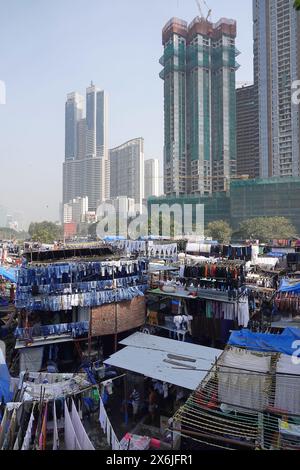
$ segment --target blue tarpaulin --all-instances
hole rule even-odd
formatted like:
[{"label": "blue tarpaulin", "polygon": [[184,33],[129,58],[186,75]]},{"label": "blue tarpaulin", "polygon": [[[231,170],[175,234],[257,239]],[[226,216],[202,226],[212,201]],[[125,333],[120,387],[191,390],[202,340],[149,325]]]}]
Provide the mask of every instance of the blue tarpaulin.
[{"label": "blue tarpaulin", "polygon": [[300,341],[300,329],[294,328],[286,328],[282,334],[254,333],[246,329],[239,331],[234,331],[230,336],[228,344],[232,346],[248,348],[248,350],[266,352],[276,352],[283,353],[287,355],[293,355],[300,345],[295,345],[295,341]]},{"label": "blue tarpaulin", "polygon": [[126,238],[122,236],[107,236],[103,238],[104,241],[109,242],[122,241],[126,240]]},{"label": "blue tarpaulin", "polygon": [[280,289],[279,287],[279,292],[284,292],[299,293],[300,295],[300,282],[299,280],[295,280],[283,279],[281,282]]},{"label": "blue tarpaulin", "polygon": [[2,266],[0,266],[0,276],[1,276],[10,281],[14,283],[16,283],[17,277],[17,269],[15,268],[6,268]]},{"label": "blue tarpaulin", "polygon": [[283,257],[287,255],[287,253],[281,252],[269,252],[268,254],[267,252],[267,257],[274,257],[276,258]]},{"label": "blue tarpaulin", "polygon": [[12,397],[12,393],[10,391],[10,376],[1,348],[0,351],[0,402],[3,396],[5,403],[9,402],[10,401]]}]

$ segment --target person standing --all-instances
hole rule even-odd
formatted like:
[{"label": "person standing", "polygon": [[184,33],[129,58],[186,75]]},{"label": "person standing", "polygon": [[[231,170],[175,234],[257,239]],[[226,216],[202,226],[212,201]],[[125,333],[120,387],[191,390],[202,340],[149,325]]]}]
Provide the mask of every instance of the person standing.
[{"label": "person standing", "polygon": [[155,418],[156,413],[158,408],[158,400],[159,402],[158,396],[156,392],[153,387],[151,387],[148,401],[149,401],[148,409],[151,419],[151,424],[154,424]]},{"label": "person standing", "polygon": [[132,394],[131,392],[130,399],[132,404],[133,412],[133,420],[136,422],[139,411],[140,405],[140,395],[136,388],[134,388]]}]

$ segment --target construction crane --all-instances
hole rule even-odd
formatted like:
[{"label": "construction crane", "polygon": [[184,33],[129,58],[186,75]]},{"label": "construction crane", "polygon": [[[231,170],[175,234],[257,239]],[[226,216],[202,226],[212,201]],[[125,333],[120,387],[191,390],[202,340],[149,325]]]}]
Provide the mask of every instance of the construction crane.
[{"label": "construction crane", "polygon": [[195,0],[200,14],[200,18],[203,19],[204,19],[207,21],[211,17],[212,11],[208,6],[205,0],[202,0],[204,5],[207,9],[208,11],[208,15],[207,13],[206,19],[204,16],[201,6],[200,0]]},{"label": "construction crane", "polygon": [[196,3],[199,10],[200,16],[200,18],[204,18],[203,11],[202,13],[201,5],[199,0],[195,0]]},{"label": "construction crane", "polygon": [[206,7],[208,11],[207,18],[206,16],[206,21],[208,21],[212,14],[212,9],[210,9],[205,0],[203,0],[203,2]]}]

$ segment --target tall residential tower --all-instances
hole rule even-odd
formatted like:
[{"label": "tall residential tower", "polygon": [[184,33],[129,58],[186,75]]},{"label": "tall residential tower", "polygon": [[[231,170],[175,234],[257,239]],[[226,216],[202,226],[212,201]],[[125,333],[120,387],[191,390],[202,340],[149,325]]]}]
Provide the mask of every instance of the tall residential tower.
[{"label": "tall residential tower", "polygon": [[254,85],[238,87],[236,91],[237,111],[237,172],[238,176],[248,175],[251,179],[259,177],[259,134],[258,117],[258,108],[256,96],[256,89]]},{"label": "tall residential tower", "polygon": [[141,208],[144,197],[144,138],[136,138],[125,143],[109,151],[110,169],[110,198],[114,199],[127,196],[129,198],[133,199]]},{"label": "tall residential tower", "polygon": [[65,161],[63,167],[63,203],[65,204],[78,197],[88,197],[89,211],[96,211],[99,204],[109,197],[109,171],[108,148],[108,100],[106,92],[97,88],[91,83],[86,92],[86,118],[83,117],[83,98],[76,93],[69,94],[67,99],[65,121],[66,134],[65,138],[66,142]]},{"label": "tall residential tower", "polygon": [[145,161],[145,168],[144,172],[145,176],[145,192],[144,196],[146,199],[152,196],[154,196],[158,197],[159,195],[159,160],[157,159],[149,159]]},{"label": "tall residential tower", "polygon": [[262,178],[274,177],[300,176],[300,107],[292,103],[292,83],[300,78],[300,13],[293,8],[294,0],[253,0],[254,42],[254,77],[257,95],[259,111],[259,148],[260,174]]},{"label": "tall residential tower", "polygon": [[221,19],[216,25],[202,18],[198,17],[189,25],[185,21],[175,18],[171,19],[163,29],[164,56],[159,61],[164,68],[160,75],[164,82],[165,141],[164,150],[164,186],[165,194],[179,196],[189,193],[197,195],[206,195],[214,191],[226,191],[231,177],[236,175],[236,110],[235,77],[238,66],[236,59],[238,52],[235,46],[236,24],[235,20]]},{"label": "tall residential tower", "polygon": [[84,100],[82,96],[75,92],[67,95],[67,100],[65,106],[65,161],[73,160],[77,159],[79,151],[78,146],[78,123],[82,118],[83,114],[83,110]]}]

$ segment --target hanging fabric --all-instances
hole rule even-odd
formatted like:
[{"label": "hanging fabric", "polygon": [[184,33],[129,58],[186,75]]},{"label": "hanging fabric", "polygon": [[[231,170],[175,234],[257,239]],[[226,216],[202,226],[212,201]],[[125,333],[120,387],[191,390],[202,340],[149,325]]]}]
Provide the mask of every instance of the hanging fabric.
[{"label": "hanging fabric", "polygon": [[72,407],[71,414],[71,418],[74,430],[80,446],[82,450],[95,450],[95,449],[91,442],[81,421],[77,410],[74,403],[73,399],[71,399]]},{"label": "hanging fabric", "polygon": [[1,422],[0,431],[0,449],[1,449],[5,438],[6,430],[7,432],[8,420],[8,413],[9,415],[7,408],[5,408],[4,414]]},{"label": "hanging fabric", "polygon": [[107,442],[110,447],[111,445],[111,425],[109,419],[107,419],[106,426],[106,430]]},{"label": "hanging fabric", "polygon": [[29,422],[27,428],[26,432],[21,449],[22,450],[29,450],[31,438],[32,429],[34,420],[34,406],[36,405],[33,405],[33,406]]},{"label": "hanging fabric", "polygon": [[76,435],[72,422],[69,412],[67,404],[65,399],[64,411],[65,417],[65,446],[66,450],[81,450],[81,448]]},{"label": "hanging fabric", "polygon": [[57,422],[56,407],[56,403],[54,399],[53,401],[53,450],[59,450],[59,440]]},{"label": "hanging fabric", "polygon": [[103,402],[101,398],[100,399],[100,406],[99,421],[102,429],[105,434],[106,432],[106,425],[107,417]]},{"label": "hanging fabric", "polygon": [[46,450],[46,443],[47,425],[47,420],[48,408],[48,404],[46,401],[46,403],[43,415],[41,431],[39,438],[39,450]]},{"label": "hanging fabric", "polygon": [[105,435],[106,433],[108,445],[112,447],[112,450],[120,450],[120,445],[118,440],[109,420],[102,400],[100,396],[99,409],[100,407],[99,419],[100,425]]}]

